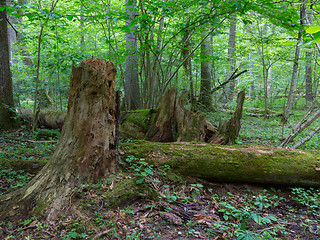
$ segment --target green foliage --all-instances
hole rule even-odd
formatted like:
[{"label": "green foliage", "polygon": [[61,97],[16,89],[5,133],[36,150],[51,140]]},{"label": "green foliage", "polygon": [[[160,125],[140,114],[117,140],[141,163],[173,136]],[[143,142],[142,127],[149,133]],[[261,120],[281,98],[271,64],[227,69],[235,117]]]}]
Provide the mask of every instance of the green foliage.
[{"label": "green foliage", "polygon": [[34,139],[37,140],[56,140],[60,138],[60,131],[51,129],[38,129],[38,130],[34,132]]},{"label": "green foliage", "polygon": [[302,188],[295,187],[297,188],[292,188],[292,193],[291,198],[300,204],[306,206],[308,210],[309,211],[316,215],[318,217],[320,217],[320,191],[316,189],[312,188],[308,189]]},{"label": "green foliage", "polygon": [[31,177],[32,177],[30,173],[27,173],[23,170],[17,170],[17,171],[10,169],[3,169],[3,167],[1,163],[0,166],[0,195],[17,190],[19,188],[20,188],[30,181]]}]

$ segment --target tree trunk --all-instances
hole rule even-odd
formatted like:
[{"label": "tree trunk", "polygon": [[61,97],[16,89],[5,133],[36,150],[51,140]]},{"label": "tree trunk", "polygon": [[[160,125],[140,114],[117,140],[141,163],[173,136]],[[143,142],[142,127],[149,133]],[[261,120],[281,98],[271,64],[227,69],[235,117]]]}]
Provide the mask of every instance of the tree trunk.
[{"label": "tree trunk", "polygon": [[[286,108],[284,112],[284,118],[287,119],[288,119],[291,109],[293,101],[294,90],[295,90],[297,78],[299,57],[302,39],[303,28],[301,27],[298,34],[298,42],[296,46],[294,63],[293,65],[293,69],[292,76],[287,104]],[[306,4],[307,0],[303,0],[303,3],[300,8],[300,19],[301,25],[303,25],[305,21],[304,21],[306,14]]]},{"label": "tree trunk", "polygon": [[212,106],[212,91],[211,93],[212,87],[211,64],[212,50],[212,37],[209,37],[202,43],[201,48],[201,60],[202,58],[201,65],[201,77],[200,96],[199,101],[201,105],[202,105],[206,108],[211,108]]},{"label": "tree trunk", "polygon": [[205,141],[206,133],[206,117],[200,112],[195,112],[184,109],[184,102],[188,94],[187,92],[183,94],[179,99],[177,96],[177,89],[169,89],[163,97],[161,101],[160,107],[154,120],[151,124],[148,131],[147,135],[147,139],[154,141],[164,142],[185,141]]},{"label": "tree trunk", "polygon": [[[233,14],[230,19],[229,37],[228,46],[229,44],[228,51],[228,55],[229,69],[227,75],[227,79],[229,79],[231,75],[234,71],[236,68],[236,54],[235,50],[236,46],[236,16],[237,15]],[[223,101],[226,103],[232,99],[234,91],[235,85],[235,80],[233,80],[225,86],[224,91],[224,96]]]},{"label": "tree trunk", "polygon": [[128,143],[121,145],[125,154],[148,160],[154,164],[165,165],[169,165],[175,170],[187,176],[200,177],[212,181],[243,182],[249,183],[278,184],[293,186],[301,185],[320,187],[320,170],[319,151],[309,151],[282,149],[277,149],[266,147],[237,147],[219,146],[203,143],[156,143],[140,141],[136,143]]},{"label": "tree trunk", "polygon": [[[12,81],[10,67],[10,62],[9,58],[10,56],[9,51],[8,32],[6,16],[6,10],[0,12],[0,130],[8,130],[13,129],[18,127],[17,119],[16,121],[15,116],[15,112],[11,109],[14,107],[13,92]],[[6,1],[4,0],[0,0],[0,6],[6,6]]]},{"label": "tree trunk", "polygon": [[210,141],[210,143],[227,145],[231,145],[235,144],[236,139],[239,135],[239,133],[241,126],[240,121],[242,117],[243,104],[244,102],[245,97],[245,93],[246,92],[242,91],[238,93],[237,100],[237,105],[236,109],[232,118],[224,122],[223,125],[221,122],[217,132]]},{"label": "tree trunk", "polygon": [[[139,86],[138,67],[137,44],[137,39],[135,31],[135,26],[129,27],[131,32],[126,33],[126,49],[127,55],[126,59],[125,82],[125,93],[126,105],[128,110],[132,110],[140,108],[140,91]],[[126,21],[126,26],[130,26],[130,25],[137,15],[135,10],[136,6],[136,0],[126,0],[126,12],[128,15],[129,20]]]},{"label": "tree trunk", "polygon": [[102,177],[107,177],[110,171],[115,169],[117,151],[116,118],[117,111],[115,101],[114,83],[116,70],[113,64],[102,59],[95,60],[91,59],[82,62],[80,67],[73,67],[71,75],[70,95],[68,102],[68,111],[58,147],[48,163],[25,187],[11,194],[5,195],[0,198],[0,211],[4,214],[10,215],[14,214],[18,211],[24,211],[38,215],[47,216],[48,219],[55,218],[66,210],[66,203],[70,200],[70,196],[74,190],[82,184],[99,180]]}]

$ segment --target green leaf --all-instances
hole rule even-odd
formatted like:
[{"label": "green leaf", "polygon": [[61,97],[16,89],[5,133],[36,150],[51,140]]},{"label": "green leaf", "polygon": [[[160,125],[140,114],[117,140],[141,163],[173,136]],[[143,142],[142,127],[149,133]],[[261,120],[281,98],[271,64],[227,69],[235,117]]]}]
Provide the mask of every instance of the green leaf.
[{"label": "green leaf", "polygon": [[314,39],[315,43],[316,43],[320,44],[320,32],[316,32],[318,33],[313,34]]},{"label": "green leaf", "polygon": [[1,12],[5,10],[5,7],[4,6],[0,6],[0,10]]},{"label": "green leaf", "polygon": [[142,184],[143,183],[145,178],[141,178],[141,179],[136,180],[137,185],[138,184]]},{"label": "green leaf", "polygon": [[153,175],[154,174],[152,170],[151,169],[147,169],[144,171],[151,175]]},{"label": "green leaf", "polygon": [[288,42],[284,42],[283,45],[284,46],[293,46],[297,44],[297,41],[286,41]]},{"label": "green leaf", "polygon": [[312,34],[319,32],[320,32],[320,26],[316,26],[308,28],[306,30],[307,33]]},{"label": "green leaf", "polygon": [[67,16],[67,19],[71,21],[73,18],[73,16]]},{"label": "green leaf", "polygon": [[69,234],[69,238],[70,236],[72,239],[76,239],[78,236],[79,235],[75,232],[69,232],[68,236]]}]

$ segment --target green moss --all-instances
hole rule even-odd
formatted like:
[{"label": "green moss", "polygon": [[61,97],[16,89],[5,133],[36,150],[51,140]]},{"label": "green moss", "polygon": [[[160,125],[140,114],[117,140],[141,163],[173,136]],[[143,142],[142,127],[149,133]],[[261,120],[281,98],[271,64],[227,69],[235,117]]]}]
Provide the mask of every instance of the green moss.
[{"label": "green moss", "polygon": [[41,215],[45,210],[47,206],[43,200],[42,200],[38,202],[37,205],[33,210],[33,212],[37,215]]},{"label": "green moss", "polygon": [[146,198],[153,199],[157,198],[158,194],[152,189],[147,186],[146,184],[136,184],[136,178],[129,178],[127,179],[123,179],[119,182],[116,183],[113,189],[107,192],[106,193],[106,200],[108,204],[109,207],[112,208],[120,205],[127,204],[140,198]]},{"label": "green moss", "polygon": [[129,137],[139,139],[144,139],[147,132],[149,128],[150,123],[152,122],[155,117],[156,113],[157,112],[151,109],[140,109],[142,110],[137,110],[125,113],[125,121],[121,124],[120,129],[120,133],[122,137]]},{"label": "green moss", "polygon": [[261,148],[240,148],[221,146],[216,146],[211,144],[195,143],[158,143],[139,141],[127,146],[127,152],[129,148],[130,154],[140,158],[152,159],[151,152],[158,156],[153,159],[157,164],[169,164],[172,168],[181,173],[186,175],[200,177],[213,180],[228,181],[251,182],[310,185],[320,185],[320,172],[315,169],[320,167],[319,153],[310,151],[295,151],[283,149]]},{"label": "green moss", "polygon": [[127,120],[125,121],[131,122],[141,127],[145,132],[148,130],[149,126],[150,119],[152,115],[152,110],[150,109],[139,109],[141,110],[136,110],[128,113],[125,118]]}]

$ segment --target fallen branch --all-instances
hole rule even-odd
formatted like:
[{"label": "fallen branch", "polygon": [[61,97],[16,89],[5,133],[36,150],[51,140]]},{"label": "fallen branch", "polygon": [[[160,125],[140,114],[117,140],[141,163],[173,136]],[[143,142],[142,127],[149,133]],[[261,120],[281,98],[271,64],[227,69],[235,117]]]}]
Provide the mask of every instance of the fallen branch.
[{"label": "fallen branch", "polygon": [[102,237],[102,236],[107,235],[110,231],[114,230],[114,228],[110,228],[112,229],[109,229],[97,234],[98,235],[94,235],[96,236],[91,239],[94,240],[95,240]]},{"label": "fallen branch", "polygon": [[225,82],[221,84],[217,87],[211,90],[211,93],[213,93],[218,90],[225,86],[227,84],[231,81],[235,79],[244,73],[248,71],[249,70],[244,70],[241,72],[237,74],[235,73],[239,70],[237,69],[236,69],[229,78],[229,79],[225,81]]}]

